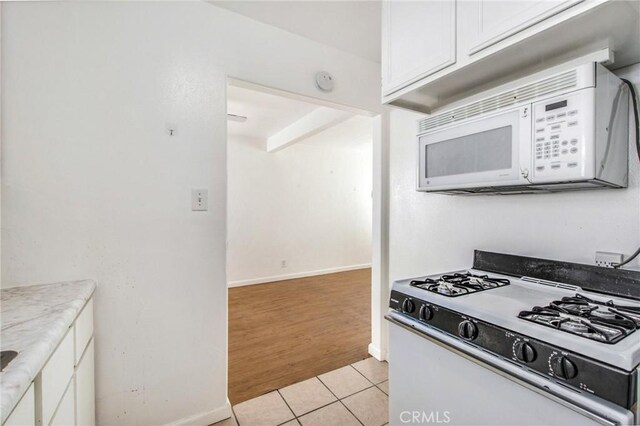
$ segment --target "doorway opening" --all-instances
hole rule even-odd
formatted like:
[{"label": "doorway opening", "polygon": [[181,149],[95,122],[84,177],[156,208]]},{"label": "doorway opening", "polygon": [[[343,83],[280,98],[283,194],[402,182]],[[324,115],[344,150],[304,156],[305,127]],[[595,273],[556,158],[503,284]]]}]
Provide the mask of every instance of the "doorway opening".
[{"label": "doorway opening", "polygon": [[373,118],[311,99],[306,99],[230,80],[227,93],[228,130],[227,149],[228,186],[227,191],[227,264],[229,316],[228,352],[229,399],[233,405],[367,358],[371,335],[371,302]]}]

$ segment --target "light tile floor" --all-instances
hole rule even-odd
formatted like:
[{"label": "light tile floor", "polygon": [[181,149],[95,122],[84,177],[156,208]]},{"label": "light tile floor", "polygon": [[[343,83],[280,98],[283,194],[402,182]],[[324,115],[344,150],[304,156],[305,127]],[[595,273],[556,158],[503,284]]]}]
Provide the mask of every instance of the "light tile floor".
[{"label": "light tile floor", "polygon": [[361,361],[238,404],[233,407],[234,417],[215,424],[215,426],[329,426],[381,426],[388,423],[388,366],[386,362],[380,362],[371,357]]}]

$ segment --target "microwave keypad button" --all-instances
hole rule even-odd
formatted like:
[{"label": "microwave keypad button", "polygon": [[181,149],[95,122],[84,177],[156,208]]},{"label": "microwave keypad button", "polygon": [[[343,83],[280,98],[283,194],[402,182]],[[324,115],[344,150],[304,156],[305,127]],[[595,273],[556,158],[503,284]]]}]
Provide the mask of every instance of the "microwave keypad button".
[{"label": "microwave keypad button", "polygon": [[551,130],[555,130],[560,129],[561,126],[559,125],[552,125],[551,128]]},{"label": "microwave keypad button", "polygon": [[571,162],[567,164],[567,167],[572,168],[579,166],[577,162]]},{"label": "microwave keypad button", "polygon": [[555,153],[551,156],[555,157],[559,157],[559,154],[557,153]]},{"label": "microwave keypad button", "polygon": [[559,139],[559,135],[552,135],[551,134],[550,139],[554,140],[552,139]]},{"label": "microwave keypad button", "polygon": [[564,155],[566,155],[568,152],[568,150],[566,149],[564,149],[560,152]]},{"label": "microwave keypad button", "polygon": [[547,122],[548,121],[552,121],[555,117],[554,115],[550,115],[546,117]]},{"label": "microwave keypad button", "polygon": [[569,111],[568,114],[569,116],[573,116],[577,115],[578,111],[576,110],[571,110],[573,111]]},{"label": "microwave keypad button", "polygon": [[555,169],[560,169],[561,165],[559,164],[554,164],[550,166],[552,167],[550,168]]},{"label": "microwave keypad button", "polygon": [[570,150],[571,153],[574,154],[578,152],[578,149],[576,147],[572,147]]},{"label": "microwave keypad button", "polygon": [[576,145],[578,142],[578,140],[574,138],[575,139],[571,139],[571,143],[572,145]]},{"label": "microwave keypad button", "polygon": [[564,146],[568,145],[568,141],[567,140],[563,140],[562,143],[563,147]]},{"label": "microwave keypad button", "polygon": [[543,128],[538,128],[537,130],[536,128],[536,133],[540,133],[544,132],[545,129]]},{"label": "microwave keypad button", "polygon": [[559,113],[555,116],[558,118],[562,118],[566,116],[566,113]]},{"label": "microwave keypad button", "polygon": [[536,142],[544,142],[545,138],[543,137],[538,137],[537,139],[536,137]]},{"label": "microwave keypad button", "polygon": [[539,118],[537,118],[536,121],[536,123],[540,123],[545,121],[545,118],[543,117]]},{"label": "microwave keypad button", "polygon": [[568,122],[568,126],[570,126],[568,127],[577,126],[578,122],[576,121],[570,121],[572,122]]},{"label": "microwave keypad button", "polygon": [[543,166],[537,166],[536,169],[536,171],[542,171],[546,168]]},{"label": "microwave keypad button", "polygon": [[551,158],[550,155],[551,154],[545,153],[544,158],[544,159],[548,159]]},{"label": "microwave keypad button", "polygon": [[537,159],[539,160],[543,158],[542,155],[537,155],[536,158]]}]

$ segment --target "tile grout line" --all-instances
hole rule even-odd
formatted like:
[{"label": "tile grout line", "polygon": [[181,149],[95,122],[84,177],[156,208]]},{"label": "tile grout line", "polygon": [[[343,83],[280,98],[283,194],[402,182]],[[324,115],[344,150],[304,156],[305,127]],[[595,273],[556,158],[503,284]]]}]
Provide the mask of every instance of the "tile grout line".
[{"label": "tile grout line", "polygon": [[[319,381],[337,398],[337,402],[339,402],[362,426],[364,426],[364,424],[344,403],[342,399],[338,398],[328,386],[317,376]],[[371,388],[372,387],[367,387],[367,388],[360,391],[360,392],[363,391]],[[354,395],[359,392],[355,392],[357,393],[351,394]],[[352,396],[350,395],[345,397],[346,398],[350,396]]]},{"label": "tile grout line", "polygon": [[287,420],[281,424],[287,423],[287,422],[295,419],[296,421],[298,418],[295,413],[290,406],[282,394],[281,395],[280,389],[276,389],[276,391],[278,394],[290,411],[294,416],[294,418],[292,419]]},{"label": "tile grout line", "polygon": [[[324,408],[334,403],[339,401],[339,399],[327,386],[324,382],[322,382],[318,376],[312,377],[318,380],[333,396],[337,399],[314,409],[304,413],[298,416],[293,410],[289,407],[292,412],[294,415],[296,420],[301,424],[299,418],[323,408]],[[287,405],[288,406],[289,406],[284,396],[278,391],[283,399]],[[311,379],[307,379],[307,380],[311,380]]]},{"label": "tile grout line", "polygon": [[230,404],[231,406],[232,416],[235,421],[235,423],[238,425],[236,426],[241,426],[235,413],[234,406]]},{"label": "tile grout line", "polygon": [[[351,367],[357,372],[374,386],[377,386],[377,384],[375,383],[367,377],[361,372],[351,364],[349,366]],[[382,383],[381,381],[380,383]]]}]

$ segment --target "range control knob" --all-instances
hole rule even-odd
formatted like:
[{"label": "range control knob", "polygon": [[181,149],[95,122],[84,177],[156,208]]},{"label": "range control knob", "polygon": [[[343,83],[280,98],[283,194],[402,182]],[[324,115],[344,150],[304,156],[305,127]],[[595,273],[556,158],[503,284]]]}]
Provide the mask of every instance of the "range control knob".
[{"label": "range control knob", "polygon": [[517,359],[522,362],[530,363],[536,360],[537,354],[533,346],[526,342],[520,341],[515,343],[514,347],[514,351]]},{"label": "range control knob", "polygon": [[433,315],[433,311],[430,307],[425,304],[423,304],[420,309],[419,312],[419,319],[422,321],[428,321],[432,319]]},{"label": "range control knob", "polygon": [[551,358],[550,361],[551,368],[555,376],[559,378],[566,379],[571,379],[577,376],[578,372],[577,365],[565,356],[556,355]]},{"label": "range control knob", "polygon": [[459,335],[463,338],[468,340],[472,340],[476,338],[478,334],[478,328],[474,323],[469,320],[464,320],[459,324],[458,329]]},{"label": "range control knob", "polygon": [[406,313],[410,313],[414,312],[415,308],[415,304],[414,303],[411,299],[408,298],[404,300],[404,301],[402,304],[402,311]]}]

